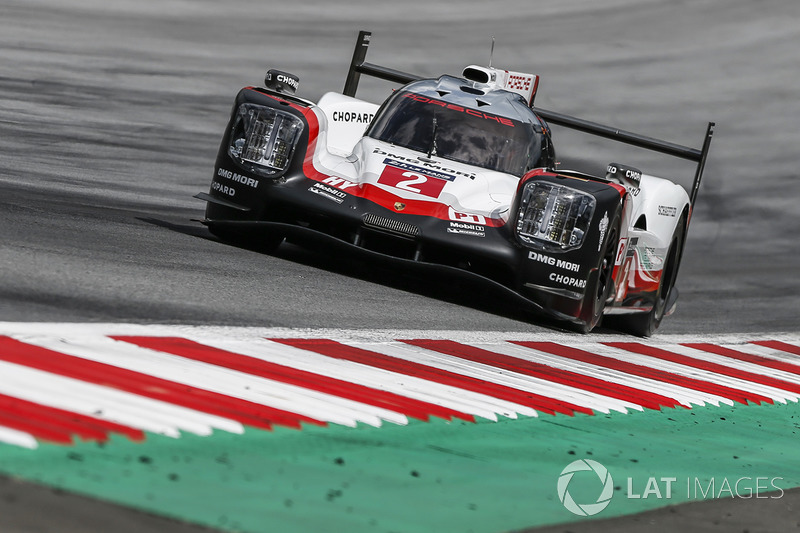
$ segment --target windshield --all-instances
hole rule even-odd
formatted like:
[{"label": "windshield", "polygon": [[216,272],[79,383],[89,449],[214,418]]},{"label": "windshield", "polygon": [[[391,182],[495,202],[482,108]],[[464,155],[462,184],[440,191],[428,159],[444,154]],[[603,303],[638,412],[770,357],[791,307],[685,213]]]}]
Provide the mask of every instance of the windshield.
[{"label": "windshield", "polygon": [[368,134],[372,138],[428,154],[488,169],[520,176],[538,164],[542,142],[541,135],[535,131],[532,124],[449,103],[408,92],[401,92],[393,98],[375,121]]}]

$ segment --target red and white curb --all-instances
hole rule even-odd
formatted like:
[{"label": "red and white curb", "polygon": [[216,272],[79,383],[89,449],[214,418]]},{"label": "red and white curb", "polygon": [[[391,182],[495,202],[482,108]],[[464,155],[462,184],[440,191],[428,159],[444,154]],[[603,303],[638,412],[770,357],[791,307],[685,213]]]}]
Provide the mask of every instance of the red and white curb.
[{"label": "red and white curb", "polygon": [[787,334],[705,337],[660,336],[645,340],[625,336],[472,332],[307,330],[107,324],[0,323],[0,443],[33,448],[41,441],[68,444],[78,439],[104,441],[114,432],[139,441],[149,432],[177,438],[183,432],[210,436],[215,430],[241,434],[247,426],[264,429],[280,426],[299,428],[304,424],[372,425],[407,424],[410,417],[427,421],[430,417],[467,420],[601,413],[727,404],[797,402],[800,395],[800,335]]}]

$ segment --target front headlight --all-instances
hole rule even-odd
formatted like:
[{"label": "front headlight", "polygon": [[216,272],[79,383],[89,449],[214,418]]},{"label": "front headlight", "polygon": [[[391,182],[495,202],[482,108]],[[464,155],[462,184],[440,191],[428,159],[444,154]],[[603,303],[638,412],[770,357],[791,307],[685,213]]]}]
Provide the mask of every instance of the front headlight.
[{"label": "front headlight", "polygon": [[267,177],[273,176],[284,171],[288,165],[295,145],[303,128],[303,122],[293,115],[267,107],[247,103],[239,106],[233,127],[228,150],[229,155],[242,167],[254,173]]},{"label": "front headlight", "polygon": [[524,185],[518,211],[516,228],[518,236],[524,243],[538,246],[551,251],[564,251],[580,247],[587,231],[597,202],[593,196],[571,188],[547,182],[531,181]]}]

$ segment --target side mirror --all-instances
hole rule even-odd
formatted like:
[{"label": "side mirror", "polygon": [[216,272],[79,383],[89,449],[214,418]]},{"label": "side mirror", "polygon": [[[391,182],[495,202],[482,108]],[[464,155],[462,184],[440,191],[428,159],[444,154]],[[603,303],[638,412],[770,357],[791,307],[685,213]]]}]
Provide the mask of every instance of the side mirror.
[{"label": "side mirror", "polygon": [[299,77],[289,73],[274,69],[270,69],[266,74],[265,79],[265,84],[266,88],[279,93],[295,94],[296,91],[299,85]]},{"label": "side mirror", "polygon": [[634,167],[612,163],[607,166],[606,179],[612,180],[622,184],[637,188],[638,188],[641,180],[642,172]]}]

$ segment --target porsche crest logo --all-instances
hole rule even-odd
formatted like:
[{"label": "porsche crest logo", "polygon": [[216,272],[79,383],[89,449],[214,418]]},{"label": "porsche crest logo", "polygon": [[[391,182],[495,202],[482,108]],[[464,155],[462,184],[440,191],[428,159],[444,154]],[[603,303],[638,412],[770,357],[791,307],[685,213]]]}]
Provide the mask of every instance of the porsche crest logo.
[{"label": "porsche crest logo", "polygon": [[403,211],[404,210],[406,206],[404,203],[400,202],[395,202],[394,205],[395,210],[399,211]]}]

